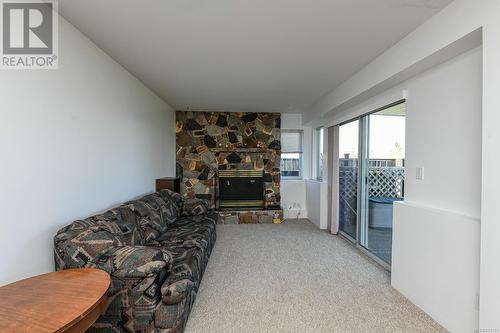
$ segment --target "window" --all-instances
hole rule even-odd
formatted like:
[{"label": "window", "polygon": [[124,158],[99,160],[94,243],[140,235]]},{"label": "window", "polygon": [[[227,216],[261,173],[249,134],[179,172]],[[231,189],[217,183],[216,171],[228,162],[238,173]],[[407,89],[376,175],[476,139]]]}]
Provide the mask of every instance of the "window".
[{"label": "window", "polygon": [[321,127],[316,129],[316,138],[317,146],[316,144],[317,149],[316,156],[316,177],[319,181],[323,179],[323,151],[324,145],[323,147],[324,141],[324,129],[325,128]]},{"label": "window", "polygon": [[282,131],[281,136],[281,144],[282,148],[281,161],[281,176],[285,179],[298,179],[302,178],[302,131]]}]

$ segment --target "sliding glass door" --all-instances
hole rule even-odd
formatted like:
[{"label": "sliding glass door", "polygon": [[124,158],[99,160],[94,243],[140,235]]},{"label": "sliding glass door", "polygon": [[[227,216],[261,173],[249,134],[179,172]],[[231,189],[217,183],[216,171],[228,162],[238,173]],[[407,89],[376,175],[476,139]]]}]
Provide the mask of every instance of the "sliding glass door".
[{"label": "sliding glass door", "polygon": [[395,202],[404,200],[405,130],[405,103],[399,103],[339,126],[339,229],[342,234],[365,248],[378,258],[390,265],[391,263],[393,206]]}]

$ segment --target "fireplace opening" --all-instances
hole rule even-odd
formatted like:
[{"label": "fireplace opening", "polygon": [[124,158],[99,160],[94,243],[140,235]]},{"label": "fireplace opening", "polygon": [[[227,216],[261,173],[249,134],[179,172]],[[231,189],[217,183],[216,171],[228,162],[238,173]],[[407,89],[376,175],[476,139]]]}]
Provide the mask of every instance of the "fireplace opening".
[{"label": "fireplace opening", "polygon": [[249,170],[219,170],[218,193],[218,204],[219,208],[260,208],[264,207],[264,192],[263,171]]}]

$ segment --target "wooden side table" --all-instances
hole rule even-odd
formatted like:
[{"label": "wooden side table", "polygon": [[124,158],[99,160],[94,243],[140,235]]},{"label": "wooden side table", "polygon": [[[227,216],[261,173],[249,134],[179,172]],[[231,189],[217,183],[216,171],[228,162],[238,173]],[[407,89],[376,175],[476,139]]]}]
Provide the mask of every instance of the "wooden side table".
[{"label": "wooden side table", "polygon": [[29,332],[84,332],[105,312],[107,305],[107,291],[110,285],[110,277],[106,272],[96,269],[70,269],[36,276],[0,287],[0,331],[16,333]]},{"label": "wooden side table", "polygon": [[156,191],[159,191],[164,189],[168,189],[175,192],[180,193],[180,178],[174,177],[166,177],[164,178],[156,179]]}]

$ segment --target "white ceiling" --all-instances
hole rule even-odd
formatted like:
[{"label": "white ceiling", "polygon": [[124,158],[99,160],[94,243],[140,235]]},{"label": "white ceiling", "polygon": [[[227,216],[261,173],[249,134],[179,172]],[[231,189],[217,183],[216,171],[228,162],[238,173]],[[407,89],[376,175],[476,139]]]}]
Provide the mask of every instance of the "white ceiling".
[{"label": "white ceiling", "polygon": [[333,89],[450,2],[450,0],[59,0],[59,12],[101,48],[176,109],[241,111],[280,112],[303,112],[318,99]]}]

